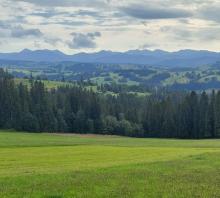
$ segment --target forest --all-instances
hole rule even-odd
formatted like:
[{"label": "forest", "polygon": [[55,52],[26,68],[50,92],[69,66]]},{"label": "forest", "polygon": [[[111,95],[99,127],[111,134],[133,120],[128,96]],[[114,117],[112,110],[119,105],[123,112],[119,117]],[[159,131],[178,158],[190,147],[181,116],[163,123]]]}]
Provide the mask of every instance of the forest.
[{"label": "forest", "polygon": [[106,95],[86,89],[82,86],[65,86],[48,90],[40,80],[30,80],[31,85],[29,88],[21,83],[17,85],[10,74],[1,69],[0,72],[0,129],[14,129],[18,131],[38,132],[83,133],[108,134],[135,137],[151,137],[174,138],[187,138],[191,139],[212,138],[216,138],[220,137],[220,91],[205,92],[199,93],[194,91],[190,92],[181,92],[153,93],[149,96],[141,97],[124,93],[121,93],[116,96],[112,95]]}]

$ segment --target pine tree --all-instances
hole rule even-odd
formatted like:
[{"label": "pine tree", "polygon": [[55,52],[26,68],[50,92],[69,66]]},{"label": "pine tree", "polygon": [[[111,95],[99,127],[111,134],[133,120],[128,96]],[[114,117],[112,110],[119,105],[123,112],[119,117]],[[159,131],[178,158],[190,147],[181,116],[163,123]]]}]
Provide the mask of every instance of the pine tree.
[{"label": "pine tree", "polygon": [[215,136],[217,137],[220,137],[220,91],[218,91],[216,95],[215,104],[215,108],[214,106],[215,112],[215,118],[216,116],[215,121],[216,132]]},{"label": "pine tree", "polygon": [[209,107],[209,129],[210,137],[215,138],[216,136],[216,116],[215,103],[216,105],[215,99],[216,95],[214,90],[213,90],[211,95]]},{"label": "pine tree", "polygon": [[209,99],[206,93],[207,92],[203,92],[200,98],[199,105],[199,138],[211,137],[210,136],[210,134],[208,134],[208,122],[209,124],[208,117],[208,113]]}]

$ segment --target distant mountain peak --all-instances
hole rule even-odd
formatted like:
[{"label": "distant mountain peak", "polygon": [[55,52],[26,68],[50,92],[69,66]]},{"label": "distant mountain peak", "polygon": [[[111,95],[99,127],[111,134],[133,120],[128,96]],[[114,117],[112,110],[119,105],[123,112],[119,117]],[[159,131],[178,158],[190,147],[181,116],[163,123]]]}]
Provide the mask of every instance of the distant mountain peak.
[{"label": "distant mountain peak", "polygon": [[26,52],[30,53],[34,53],[38,52],[45,53],[43,52],[48,53],[59,53],[64,54],[64,53],[58,50],[54,50],[44,49],[31,50],[26,48],[21,51],[17,53],[25,53],[23,52],[28,53]]},{"label": "distant mountain peak", "polygon": [[35,50],[25,49],[20,52],[14,53],[0,53],[0,59],[5,60],[11,60],[41,62],[58,62],[69,61],[83,63],[92,63],[115,64],[139,64],[151,66],[172,67],[194,67],[204,65],[214,64],[215,62],[220,61],[220,53],[203,50],[194,50],[186,49],[175,52],[169,52],[162,50],[158,49],[154,50],[131,50],[124,52],[116,52],[108,50],[103,50],[98,52],[88,53],[84,52],[72,55],[67,55],[62,52],[58,50],[51,50],[45,49]]},{"label": "distant mountain peak", "polygon": [[26,48],[21,51],[19,52],[22,53],[28,53],[33,51],[31,50]]}]

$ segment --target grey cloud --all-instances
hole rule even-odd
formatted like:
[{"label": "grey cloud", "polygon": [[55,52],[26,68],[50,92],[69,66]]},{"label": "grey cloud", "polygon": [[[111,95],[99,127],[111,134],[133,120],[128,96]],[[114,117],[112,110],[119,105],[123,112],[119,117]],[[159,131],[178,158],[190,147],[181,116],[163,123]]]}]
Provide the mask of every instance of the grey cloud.
[{"label": "grey cloud", "polygon": [[59,38],[57,38],[45,37],[44,40],[44,42],[49,44],[53,46],[57,46],[58,43],[63,41]]},{"label": "grey cloud", "polygon": [[38,16],[46,18],[48,18],[58,15],[56,13],[44,12],[36,12],[38,13],[33,13],[30,15],[34,16]]},{"label": "grey cloud", "polygon": [[7,37],[7,32],[6,32],[2,29],[0,27],[0,37],[1,37],[4,38],[2,37]]},{"label": "grey cloud", "polygon": [[8,22],[4,21],[0,21],[0,28],[5,29],[9,29],[11,26]]},{"label": "grey cloud", "polygon": [[76,13],[77,16],[84,16],[99,17],[100,16],[100,12],[96,11],[84,10],[78,10]]},{"label": "grey cloud", "polygon": [[152,47],[157,47],[157,45],[155,44],[146,43],[146,44],[139,46],[139,49],[143,50],[145,49],[154,48]]},{"label": "grey cloud", "polygon": [[191,24],[189,19],[184,19],[186,18],[182,19],[179,19],[179,22],[186,25],[190,25]]},{"label": "grey cloud", "polygon": [[38,16],[46,18],[49,18],[59,15],[67,14],[64,12],[58,12],[55,10],[48,10],[46,11],[38,12],[34,12],[30,15],[34,16]]},{"label": "grey cloud", "polygon": [[218,22],[220,22],[220,4],[216,5],[215,3],[214,5],[206,6],[202,7],[199,11],[198,9],[198,15],[199,17],[204,19],[213,21]]},{"label": "grey cloud", "polygon": [[161,32],[166,33],[169,37],[170,35],[174,38],[178,40],[187,41],[187,42],[192,41],[192,40],[196,33],[195,34],[195,30],[191,30],[183,27],[184,26],[163,26],[165,27],[161,27],[160,30]]},{"label": "grey cloud", "polygon": [[11,20],[9,21],[0,21],[0,36],[3,37],[9,37],[20,38],[30,36],[41,37],[43,35],[41,31],[38,29],[25,29],[20,25],[14,26]]},{"label": "grey cloud", "polygon": [[34,41],[34,47],[37,48],[41,48],[41,44],[40,41]]},{"label": "grey cloud", "polygon": [[15,17],[14,17],[9,20],[0,21],[0,28],[7,29],[12,29],[15,25],[16,24],[23,24],[28,22],[26,21],[24,16],[17,16]]},{"label": "grey cloud", "polygon": [[67,43],[70,48],[74,49],[91,48],[95,48],[96,46],[95,40],[96,38],[101,36],[101,33],[99,32],[95,32],[93,33],[89,33],[85,34],[81,33],[72,33],[73,37],[73,38],[72,42],[69,42]]},{"label": "grey cloud", "polygon": [[[74,22],[73,20],[67,22],[67,26],[68,24],[71,25],[83,25],[87,24],[85,21],[83,22],[82,23],[83,17],[89,17],[94,19],[98,21],[101,21],[106,19],[110,14],[111,17],[111,14],[107,13],[103,13],[99,11],[95,10],[91,10],[81,9],[71,12],[61,12],[54,9],[51,10],[49,10],[37,12],[32,13],[31,15],[36,16],[38,16],[46,18],[50,18],[56,16],[60,17],[58,18],[64,17],[62,18],[66,20],[67,18],[77,20],[75,19],[80,19],[79,23],[78,21],[76,21]],[[61,22],[60,24],[66,24]]]},{"label": "grey cloud", "polygon": [[160,28],[160,31],[167,34],[167,36],[172,36],[172,38],[176,38],[175,39],[189,42],[196,41],[201,41],[205,42],[216,41],[220,40],[220,36],[219,31],[220,33],[220,29],[219,27],[215,27],[197,28],[188,28],[180,26],[167,26]]},{"label": "grey cloud", "polygon": [[169,8],[154,6],[143,7],[143,5],[132,5],[125,7],[121,7],[120,10],[124,12],[127,15],[135,18],[142,19],[146,19],[150,20],[155,19],[163,19],[182,18],[186,18],[192,16],[192,13],[188,11],[181,9]]},{"label": "grey cloud", "polygon": [[40,24],[42,25],[46,25],[55,24],[67,26],[80,26],[87,25],[90,23],[83,21],[78,21],[66,20],[62,20],[64,21],[60,21],[48,22],[44,22]]},{"label": "grey cloud", "polygon": [[218,41],[220,40],[220,36],[219,31],[220,33],[220,29],[219,27],[216,27],[212,28],[205,28],[199,29],[201,30],[197,32],[197,35],[200,40],[209,42],[210,41],[214,41],[218,40]]},{"label": "grey cloud", "polygon": [[99,32],[96,32],[92,33],[88,33],[87,36],[92,39],[96,39],[94,38],[99,37],[101,36],[101,33]]},{"label": "grey cloud", "polygon": [[21,26],[16,26],[18,27],[13,27],[11,30],[11,35],[12,37],[21,38],[31,36],[35,37],[39,37],[43,36],[43,33],[38,29],[25,29]]},{"label": "grey cloud", "polygon": [[107,1],[103,0],[16,0],[16,1],[32,3],[33,4],[41,6],[58,7],[78,6],[81,7],[94,7],[106,5]]}]

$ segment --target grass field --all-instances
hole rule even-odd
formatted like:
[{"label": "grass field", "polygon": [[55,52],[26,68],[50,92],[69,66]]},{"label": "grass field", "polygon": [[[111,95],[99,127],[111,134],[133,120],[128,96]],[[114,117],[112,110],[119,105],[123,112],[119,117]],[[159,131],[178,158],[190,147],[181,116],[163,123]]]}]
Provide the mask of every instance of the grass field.
[{"label": "grass field", "polygon": [[193,140],[141,139],[112,136],[78,135],[39,134],[19,133],[7,131],[0,131],[0,197],[28,198],[32,197],[59,198],[83,197],[87,198],[124,197],[165,197],[169,198],[178,197],[206,197],[220,197],[220,140]]}]

